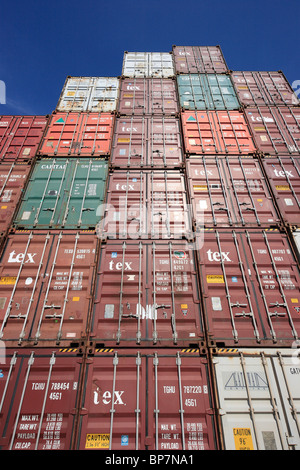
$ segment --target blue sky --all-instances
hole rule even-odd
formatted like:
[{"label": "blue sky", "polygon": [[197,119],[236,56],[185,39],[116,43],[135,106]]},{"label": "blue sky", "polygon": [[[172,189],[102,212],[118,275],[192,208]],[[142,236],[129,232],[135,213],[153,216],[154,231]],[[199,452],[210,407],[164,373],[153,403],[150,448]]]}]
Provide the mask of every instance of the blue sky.
[{"label": "blue sky", "polygon": [[3,2],[0,14],[1,46],[0,61],[0,79],[6,84],[6,104],[0,104],[0,114],[50,114],[56,107],[66,76],[121,76],[124,51],[169,52],[173,45],[220,45],[228,65],[233,70],[282,70],[291,84],[300,77],[298,32],[299,28],[300,0],[253,0],[249,2],[241,0],[188,0],[138,0],[110,1],[96,0],[74,1],[54,0],[50,2],[32,0],[22,1]]}]

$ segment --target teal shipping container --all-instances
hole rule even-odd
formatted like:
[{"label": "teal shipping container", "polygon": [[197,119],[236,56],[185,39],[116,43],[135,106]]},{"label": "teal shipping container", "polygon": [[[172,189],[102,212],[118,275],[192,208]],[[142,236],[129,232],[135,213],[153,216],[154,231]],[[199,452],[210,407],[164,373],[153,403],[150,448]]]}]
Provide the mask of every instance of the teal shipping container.
[{"label": "teal shipping container", "polygon": [[178,92],[181,109],[200,110],[235,110],[240,108],[240,104],[230,77],[229,75],[221,74],[183,74],[177,76]]},{"label": "teal shipping container", "polygon": [[90,229],[95,228],[101,217],[101,205],[104,199],[108,172],[108,161],[98,158],[62,158],[57,159],[46,158],[37,161],[28,184],[13,226],[19,229],[45,229],[49,228],[56,229]]}]

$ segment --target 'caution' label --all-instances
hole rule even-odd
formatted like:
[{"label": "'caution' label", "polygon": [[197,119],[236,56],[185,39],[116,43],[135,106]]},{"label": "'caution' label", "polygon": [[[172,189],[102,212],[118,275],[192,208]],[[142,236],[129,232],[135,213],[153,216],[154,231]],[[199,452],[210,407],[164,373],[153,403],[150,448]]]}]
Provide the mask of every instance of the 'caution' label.
[{"label": "'caution' label", "polygon": [[254,450],[252,438],[251,433],[251,429],[249,428],[233,428],[235,447],[236,450]]},{"label": "'caution' label", "polygon": [[224,283],[224,279],[223,275],[208,275],[206,276],[207,282],[208,283]]},{"label": "'caution' label", "polygon": [[0,285],[14,285],[16,281],[17,278],[15,277],[1,277],[0,280]]},{"label": "'caution' label", "polygon": [[108,449],[109,447],[110,434],[87,434],[86,437],[86,441],[85,448],[102,449]]}]

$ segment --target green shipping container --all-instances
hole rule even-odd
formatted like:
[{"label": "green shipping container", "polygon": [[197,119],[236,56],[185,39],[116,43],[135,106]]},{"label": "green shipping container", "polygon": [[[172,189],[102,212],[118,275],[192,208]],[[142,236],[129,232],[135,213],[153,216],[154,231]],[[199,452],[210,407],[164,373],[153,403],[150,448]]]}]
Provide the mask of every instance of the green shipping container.
[{"label": "green shipping container", "polygon": [[101,208],[105,195],[108,170],[108,161],[98,158],[67,158],[51,159],[46,158],[37,161],[28,184],[13,226],[19,229],[45,229],[49,228],[56,229],[94,229],[101,217]]},{"label": "green shipping container", "polygon": [[221,74],[183,74],[177,76],[178,90],[181,109],[198,110],[234,110],[240,108],[240,104],[230,77],[229,75]]}]

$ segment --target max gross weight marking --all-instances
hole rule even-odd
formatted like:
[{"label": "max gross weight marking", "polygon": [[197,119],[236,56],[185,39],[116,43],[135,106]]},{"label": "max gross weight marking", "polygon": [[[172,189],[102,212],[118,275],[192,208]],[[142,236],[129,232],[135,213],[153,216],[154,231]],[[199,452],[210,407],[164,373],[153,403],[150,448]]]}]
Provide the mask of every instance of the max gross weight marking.
[{"label": "max gross weight marking", "polygon": [[182,465],[183,464],[189,465],[194,463],[194,458],[193,454],[162,454],[158,453],[152,454],[143,454],[146,458],[130,456],[118,456],[112,453],[112,456],[106,457],[104,463],[107,465],[129,465],[135,468],[140,464],[146,463],[151,465],[166,464]]}]

